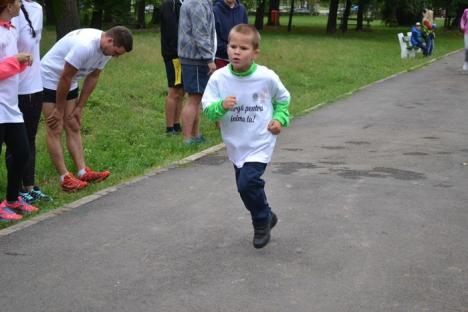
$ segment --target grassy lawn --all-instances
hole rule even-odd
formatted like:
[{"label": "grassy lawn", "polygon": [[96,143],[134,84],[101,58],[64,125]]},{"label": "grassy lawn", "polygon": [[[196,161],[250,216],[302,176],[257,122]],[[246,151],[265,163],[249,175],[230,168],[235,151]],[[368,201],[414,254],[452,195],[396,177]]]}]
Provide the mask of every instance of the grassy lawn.
[{"label": "grassy lawn", "polygon": [[[87,163],[92,168],[113,171],[108,181],[93,185],[76,194],[64,194],[59,187],[59,179],[46,151],[44,126],[41,121],[37,145],[37,183],[47,193],[53,195],[53,203],[39,203],[42,212],[47,211],[102,189],[142,174],[152,169],[166,165],[220,142],[220,137],[213,123],[203,120],[201,128],[209,143],[194,147],[183,146],[181,137],[165,137],[164,99],[167,86],[163,61],[160,55],[160,39],[158,30],[135,33],[134,51],[108,63],[102,75],[97,88],[90,99],[84,112],[82,129]],[[297,116],[306,109],[323,102],[330,102],[357,88],[428,61],[421,57],[409,60],[400,60],[400,50],[396,33],[409,30],[405,28],[388,28],[374,21],[371,30],[359,33],[352,30],[345,34],[326,35],[324,31],[326,22],[325,17],[294,17],[292,34],[286,31],[287,17],[281,16],[282,28],[267,28],[262,33],[261,53],[258,62],[271,68],[279,75],[292,95],[291,114]],[[441,29],[437,33],[434,57],[463,47],[462,35],[457,32],[447,32]],[[44,53],[53,43],[56,34],[51,28],[43,34],[42,48]],[[0,192],[5,193],[6,169],[0,171]],[[75,171],[68,155],[66,155],[70,171]]]}]

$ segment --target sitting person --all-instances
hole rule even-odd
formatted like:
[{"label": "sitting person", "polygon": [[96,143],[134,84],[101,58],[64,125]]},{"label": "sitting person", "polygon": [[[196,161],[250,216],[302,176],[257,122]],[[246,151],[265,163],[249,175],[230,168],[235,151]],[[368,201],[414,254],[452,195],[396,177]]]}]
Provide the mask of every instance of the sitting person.
[{"label": "sitting person", "polygon": [[422,36],[421,28],[421,24],[418,22],[412,27],[411,34],[411,42],[412,46],[420,48],[422,51],[424,56],[427,56],[427,51],[426,44]]}]

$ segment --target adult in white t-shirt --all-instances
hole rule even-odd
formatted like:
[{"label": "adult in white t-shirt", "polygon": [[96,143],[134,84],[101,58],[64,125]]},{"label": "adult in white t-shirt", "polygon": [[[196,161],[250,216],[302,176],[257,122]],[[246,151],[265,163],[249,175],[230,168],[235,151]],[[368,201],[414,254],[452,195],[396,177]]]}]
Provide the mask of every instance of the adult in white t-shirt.
[{"label": "adult in white t-shirt", "polygon": [[[122,26],[116,26],[105,32],[95,29],[81,29],[70,32],[56,43],[43,58],[41,62],[41,70],[44,92],[43,112],[46,121],[47,133],[47,145],[52,160],[61,178],[61,186],[64,191],[76,191],[86,187],[88,182],[101,181],[105,179],[110,175],[110,171],[96,172],[87,167],[85,163],[80,130],[82,110],[91,94],[95,88],[102,70],[111,57],[117,57],[132,50],[133,40],[130,30]],[[77,170],[77,178],[69,172],[64,162],[63,149],[60,138],[64,128],[66,134],[67,146]],[[84,77],[81,93],[78,92],[78,82]]]},{"label": "adult in white t-shirt", "polygon": [[[16,29],[18,37],[17,46],[19,51],[30,53],[33,57],[34,63],[19,75],[18,102],[19,109],[22,113],[28,137],[30,153],[30,157],[25,167],[22,179],[22,187],[19,193],[23,200],[29,203],[39,200],[50,200],[49,196],[45,195],[35,183],[36,136],[42,108],[42,82],[40,68],[40,43],[43,25],[43,11],[41,5],[36,2],[29,0],[23,0],[19,17],[12,18],[12,23]],[[13,158],[11,154],[11,150],[7,147],[6,156],[6,162],[9,167],[13,167]]]}]

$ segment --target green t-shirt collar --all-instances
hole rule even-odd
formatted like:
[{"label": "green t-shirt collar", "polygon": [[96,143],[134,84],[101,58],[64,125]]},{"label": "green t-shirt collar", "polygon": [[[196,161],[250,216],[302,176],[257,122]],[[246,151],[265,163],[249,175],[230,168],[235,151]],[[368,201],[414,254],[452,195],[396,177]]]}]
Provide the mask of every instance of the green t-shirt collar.
[{"label": "green t-shirt collar", "polygon": [[257,64],[254,62],[253,62],[247,71],[242,72],[238,72],[233,69],[232,64],[230,64],[228,65],[231,73],[236,76],[243,77],[249,76],[255,72],[257,68]]}]

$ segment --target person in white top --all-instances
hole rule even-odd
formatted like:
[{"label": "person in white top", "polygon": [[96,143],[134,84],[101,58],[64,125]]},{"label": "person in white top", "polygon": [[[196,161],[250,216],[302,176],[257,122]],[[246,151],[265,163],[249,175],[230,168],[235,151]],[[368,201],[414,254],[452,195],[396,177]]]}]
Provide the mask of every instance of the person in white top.
[{"label": "person in white top", "polygon": [[[35,185],[36,136],[42,108],[42,82],[40,70],[40,43],[43,25],[43,11],[41,6],[36,2],[29,0],[23,0],[21,7],[20,15],[12,19],[12,24],[15,26],[18,36],[17,46],[19,51],[31,53],[35,61],[26,70],[19,74],[18,105],[23,117],[28,137],[30,153],[30,157],[23,174],[22,183],[22,188],[19,193],[24,201],[30,203],[40,200],[52,200],[49,196],[43,193],[39,187]],[[7,166],[13,166],[13,157],[10,150],[7,147],[6,156],[6,160]]]},{"label": "person in white top", "polygon": [[13,157],[11,166],[7,166],[7,186],[6,199],[0,203],[0,220],[18,220],[22,218],[21,214],[35,212],[39,209],[24,202],[18,195],[21,184],[22,174],[29,157],[29,149],[27,136],[22,114],[18,107],[18,97],[19,73],[31,65],[33,60],[31,54],[27,53],[18,53],[16,32],[14,27],[11,23],[12,18],[18,16],[21,4],[20,0],[0,0],[0,149],[5,142]]},{"label": "person in white top", "polygon": [[261,179],[268,163],[271,159],[276,141],[276,137],[281,131],[282,127],[289,125],[289,112],[290,94],[273,71],[254,62],[259,52],[260,35],[252,25],[240,24],[230,30],[227,49],[230,64],[214,72],[209,80],[202,98],[203,112],[206,117],[213,121],[220,120],[220,127],[223,140],[226,146],[228,156],[234,165],[237,187],[244,204],[251,214],[254,231],[253,244],[255,248],[262,248],[270,241],[270,230],[277,224],[277,218],[268,204],[264,189],[265,181]]},{"label": "person in white top", "polygon": [[[133,38],[130,30],[122,26],[116,26],[105,32],[95,29],[81,29],[70,32],[56,43],[41,60],[41,72],[44,89],[43,112],[46,121],[47,135],[47,144],[50,156],[60,176],[62,190],[70,192],[77,191],[87,186],[88,182],[95,182],[104,180],[110,175],[110,171],[96,172],[85,165],[84,155],[80,131],[82,110],[91,94],[95,88],[102,70],[111,57],[117,57],[133,49]],[[67,170],[64,160],[63,150],[60,138],[65,129],[68,150],[70,153],[78,173],[76,177]],[[81,93],[78,92],[78,82],[84,77]]]}]

